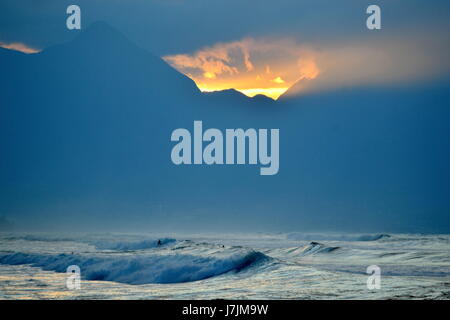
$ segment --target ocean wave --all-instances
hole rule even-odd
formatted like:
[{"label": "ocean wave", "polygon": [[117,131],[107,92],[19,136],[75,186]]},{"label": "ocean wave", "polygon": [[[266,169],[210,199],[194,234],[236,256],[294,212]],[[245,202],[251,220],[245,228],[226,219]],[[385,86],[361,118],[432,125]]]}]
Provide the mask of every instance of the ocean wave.
[{"label": "ocean wave", "polygon": [[341,248],[339,247],[330,247],[318,242],[311,242],[309,245],[299,248],[300,254],[303,255],[319,254],[324,253],[328,253],[333,252]]},{"label": "ocean wave", "polygon": [[[427,266],[420,266],[404,264],[398,264],[394,265],[380,265],[381,271],[383,276],[398,277],[448,277],[450,274],[450,267],[443,265],[435,266],[431,265]],[[358,265],[332,264],[324,265],[315,264],[315,267],[322,270],[326,270],[332,272],[339,272],[357,274],[361,274],[366,275],[366,266]]]},{"label": "ocean wave", "polygon": [[286,235],[286,238],[290,240],[295,240],[312,241],[316,240],[341,241],[376,241],[384,238],[388,238],[391,236],[388,234],[371,234],[349,235],[327,234],[318,234],[296,233],[291,233]]},{"label": "ocean wave", "polygon": [[285,261],[298,261],[298,259],[302,259],[303,257],[320,256],[324,256],[325,254],[329,254],[337,252],[341,252],[342,248],[338,246],[328,246],[324,244],[317,242],[313,241],[306,245],[298,247],[294,247],[273,249],[267,252],[268,256]]},{"label": "ocean wave", "polygon": [[130,284],[167,283],[177,283],[201,280],[231,272],[239,272],[247,268],[270,258],[258,251],[249,251],[220,257],[208,256],[198,256],[181,254],[161,255],[133,256],[125,255],[110,257],[99,255],[86,256],[65,254],[53,255],[18,253],[0,255],[0,264],[17,265],[28,264],[34,267],[39,267],[46,271],[66,272],[67,267],[71,265],[78,265],[81,270],[81,279],[111,281]]},{"label": "ocean wave", "polygon": [[74,238],[61,236],[51,235],[40,235],[26,234],[24,235],[7,235],[2,237],[2,240],[16,240],[35,241],[48,242],[67,241],[74,241]]},{"label": "ocean wave", "polygon": [[[45,242],[74,242],[83,243],[94,246],[98,249],[103,250],[128,251],[154,248],[176,242],[176,239],[169,238],[147,239],[136,241],[124,239],[119,236],[120,240],[109,239],[104,235],[85,237],[81,235],[75,235],[71,237],[59,235],[37,234],[23,234],[21,235],[7,235],[0,238],[3,240],[19,240]],[[160,242],[158,245],[158,239]]]},{"label": "ocean wave", "polygon": [[[98,241],[93,243],[96,248],[103,250],[129,251],[134,250],[141,250],[154,248],[171,244],[176,242],[176,239],[168,238],[163,238],[156,240],[146,240],[131,242],[133,241],[117,241],[119,242],[111,241]],[[159,240],[159,245],[158,243]]]}]

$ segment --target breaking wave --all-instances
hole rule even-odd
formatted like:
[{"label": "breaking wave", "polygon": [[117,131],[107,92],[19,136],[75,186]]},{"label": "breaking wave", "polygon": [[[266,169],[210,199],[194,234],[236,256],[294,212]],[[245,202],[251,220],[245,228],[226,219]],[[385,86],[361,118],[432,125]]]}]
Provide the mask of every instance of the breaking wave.
[{"label": "breaking wave", "polygon": [[74,238],[69,237],[57,236],[45,235],[41,235],[25,234],[23,235],[18,235],[4,236],[3,235],[2,240],[16,240],[37,241],[46,242],[65,241],[74,241]]},{"label": "breaking wave", "polygon": [[137,241],[125,240],[121,241],[112,240],[96,239],[96,237],[86,238],[88,239],[82,239],[78,236],[69,237],[67,236],[50,235],[30,234],[23,234],[25,235],[5,236],[0,239],[5,240],[23,240],[28,241],[51,242],[73,242],[84,243],[95,246],[97,249],[104,250],[127,251],[149,249],[167,245],[176,242],[176,239],[169,238],[151,239],[146,239]]},{"label": "breaking wave", "polygon": [[325,234],[315,234],[295,233],[291,233],[286,236],[288,240],[297,240],[312,241],[316,240],[341,241],[376,241],[384,238],[388,238],[391,236],[388,234],[373,234],[351,235],[347,235]]},{"label": "breaking wave", "polygon": [[313,241],[306,245],[298,247],[292,248],[283,248],[270,251],[270,256],[279,258],[284,259],[288,258],[292,258],[296,259],[300,257],[315,255],[320,254],[318,255],[324,254],[331,253],[341,249],[341,247],[335,246],[327,246],[321,243]]},{"label": "breaking wave", "polygon": [[29,264],[34,267],[39,267],[46,271],[66,272],[67,267],[71,265],[78,265],[81,270],[82,279],[112,281],[129,284],[168,283],[177,283],[201,280],[231,272],[239,272],[251,266],[271,258],[258,251],[250,251],[248,252],[236,253],[225,257],[203,256],[180,254],[160,255],[134,256],[124,255],[112,257],[107,257],[100,255],[87,256],[66,254],[52,255],[17,253],[0,255],[0,263],[11,265]]},{"label": "breaking wave", "polygon": [[[135,242],[125,241],[114,242],[108,241],[103,241],[95,242],[94,244],[98,249],[105,250],[126,251],[137,250],[141,250],[154,248],[171,244],[176,242],[176,239],[168,238],[164,238],[157,240],[144,240]],[[159,245],[158,243],[159,240]]]},{"label": "breaking wave", "polygon": [[341,248],[339,247],[330,247],[325,245],[321,243],[315,242],[311,242],[310,244],[302,248],[301,247],[302,255],[316,254],[321,253],[327,253],[335,251]]}]

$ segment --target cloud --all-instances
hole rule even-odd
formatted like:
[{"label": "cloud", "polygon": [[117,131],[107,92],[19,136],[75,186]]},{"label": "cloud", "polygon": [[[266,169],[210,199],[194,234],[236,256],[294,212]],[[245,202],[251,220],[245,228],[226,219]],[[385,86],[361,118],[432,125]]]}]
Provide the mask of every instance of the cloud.
[{"label": "cloud", "polygon": [[252,70],[253,66],[250,60],[250,56],[247,48],[244,42],[231,42],[233,43],[219,44],[210,48],[206,48],[197,52],[193,55],[181,54],[163,57],[165,60],[174,66],[186,70],[191,70],[190,74],[195,74],[198,72],[206,78],[214,79],[219,75],[226,74],[233,75],[239,73],[237,66],[234,65],[237,64],[236,59],[241,58],[246,70]]},{"label": "cloud", "polygon": [[271,80],[272,82],[280,84],[283,83],[285,83],[285,81],[279,76]]},{"label": "cloud", "polygon": [[0,42],[0,47],[7,49],[18,51],[28,54],[36,53],[40,51],[40,50],[30,47],[25,44],[19,42],[9,43],[4,43]]},{"label": "cloud", "polygon": [[344,87],[348,87],[372,85],[387,85],[426,81],[450,73],[450,66],[448,41],[442,41],[442,37],[416,34],[414,37],[394,36],[369,41],[365,40],[355,42],[321,46],[312,50],[315,60],[313,64],[303,63],[304,73],[314,74],[317,65],[321,73],[311,81],[300,81],[289,91],[289,95],[295,95]]},{"label": "cloud", "polygon": [[202,91],[210,91],[234,88],[249,96],[264,94],[275,99],[289,89],[288,95],[295,95],[318,91],[328,90],[341,87],[381,84],[404,83],[412,81],[421,81],[432,78],[450,71],[450,60],[446,56],[449,51],[448,42],[440,36],[431,37],[427,34],[416,34],[407,38],[403,35],[365,39],[359,39],[347,42],[341,41],[331,44],[302,44],[288,38],[277,39],[271,38],[259,39],[247,38],[227,43],[220,43],[202,49],[190,54],[181,54],[165,56],[165,60],[174,67],[194,80]]},{"label": "cloud", "polygon": [[192,78],[197,84],[201,90],[206,91],[222,90],[232,88],[236,89],[251,97],[257,94],[264,94],[276,99],[298,80],[302,78],[313,79],[319,74],[319,70],[315,63],[314,57],[310,53],[307,47],[301,45],[290,39],[258,39],[247,38],[227,43],[220,43],[202,49],[192,54],[184,54],[168,55],[163,58],[176,69]]}]

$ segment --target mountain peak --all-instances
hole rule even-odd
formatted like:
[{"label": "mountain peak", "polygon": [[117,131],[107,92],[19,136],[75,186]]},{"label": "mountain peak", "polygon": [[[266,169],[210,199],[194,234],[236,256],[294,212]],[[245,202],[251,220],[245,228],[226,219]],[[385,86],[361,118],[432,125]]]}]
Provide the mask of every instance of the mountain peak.
[{"label": "mountain peak", "polygon": [[255,101],[264,102],[271,102],[276,101],[270,97],[267,96],[262,94],[258,94],[254,96],[251,98]]},{"label": "mountain peak", "polygon": [[101,21],[97,21],[88,26],[86,29],[82,29],[78,36],[73,41],[78,45],[94,45],[97,47],[107,45],[128,44],[132,43],[119,31],[105,22]]},{"label": "mountain peak", "polygon": [[122,33],[107,23],[103,21],[96,21],[89,25],[83,32],[86,33],[90,33],[90,34],[94,33],[98,35],[109,35],[113,34],[117,35]]},{"label": "mountain peak", "polygon": [[222,90],[207,92],[203,92],[203,95],[211,97],[219,97],[222,99],[228,99],[249,100],[249,97],[240,92],[235,89],[229,88],[231,89],[226,89]]}]

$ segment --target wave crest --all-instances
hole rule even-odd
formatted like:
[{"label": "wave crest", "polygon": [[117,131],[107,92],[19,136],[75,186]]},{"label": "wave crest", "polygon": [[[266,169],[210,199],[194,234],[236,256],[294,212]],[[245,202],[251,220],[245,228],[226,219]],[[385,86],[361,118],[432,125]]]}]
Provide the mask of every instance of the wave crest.
[{"label": "wave crest", "polygon": [[316,241],[318,240],[339,241],[376,241],[384,238],[388,238],[391,236],[388,234],[371,234],[349,235],[327,234],[315,234],[295,233],[287,234],[286,238],[290,240]]},{"label": "wave crest", "polygon": [[66,254],[50,255],[19,253],[6,254],[0,255],[0,263],[12,265],[28,264],[34,267],[39,267],[44,270],[60,272],[66,272],[66,268],[71,265],[79,265],[82,278],[88,280],[97,280],[112,281],[130,284],[167,283],[177,283],[201,280],[216,276],[233,271],[238,272],[255,264],[271,258],[256,250],[242,253],[236,253],[227,257],[199,256],[178,254],[164,255],[153,255],[134,257],[127,255],[115,257],[70,255]]},{"label": "wave crest", "polygon": [[[96,248],[103,250],[128,251],[137,250],[141,250],[155,248],[160,246],[164,246],[168,244],[175,243],[177,239],[167,238],[156,240],[145,240],[133,242],[127,241],[112,242],[110,241],[103,241],[95,242],[94,244]],[[160,241],[160,244],[157,242]]]}]

